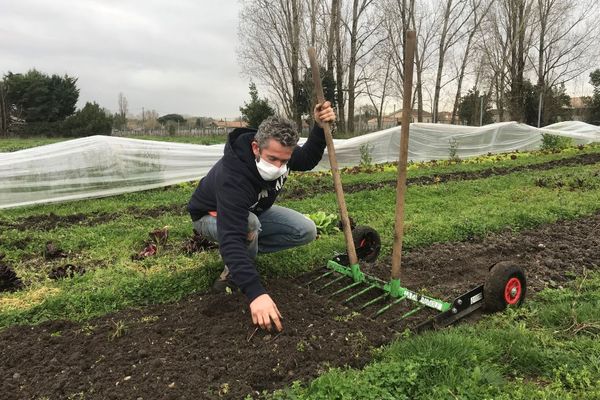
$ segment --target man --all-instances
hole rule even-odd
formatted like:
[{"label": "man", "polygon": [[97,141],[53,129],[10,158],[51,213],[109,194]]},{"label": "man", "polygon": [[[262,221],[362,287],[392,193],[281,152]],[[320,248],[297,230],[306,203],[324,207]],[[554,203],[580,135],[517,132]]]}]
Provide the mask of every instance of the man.
[{"label": "man", "polygon": [[225,268],[213,286],[215,290],[224,290],[230,284],[237,286],[248,298],[253,324],[270,331],[273,323],[278,331],[282,330],[281,315],[275,304],[262,285],[253,260],[259,252],[274,252],[309,243],[316,238],[316,227],[312,221],[296,211],[273,204],[291,170],[304,171],[313,169],[321,159],[326,145],[322,124],[335,121],[335,115],[329,101],[314,107],[314,118],[316,122],[304,146],[297,146],[299,135],[291,122],[279,117],[270,117],[261,123],[258,130],[238,128],[232,131],[225,146],[224,155],[200,182],[187,206],[197,233],[220,243],[220,252],[225,264]]}]

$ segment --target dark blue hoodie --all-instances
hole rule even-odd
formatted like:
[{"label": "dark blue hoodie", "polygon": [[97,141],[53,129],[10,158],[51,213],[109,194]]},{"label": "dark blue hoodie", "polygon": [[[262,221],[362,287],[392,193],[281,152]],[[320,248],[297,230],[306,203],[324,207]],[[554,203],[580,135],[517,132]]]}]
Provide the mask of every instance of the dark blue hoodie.
[{"label": "dark blue hoodie", "polygon": [[[249,212],[259,215],[272,206],[287,177],[287,173],[276,181],[264,181],[256,168],[255,158],[251,145],[257,130],[244,128],[237,128],[230,133],[224,151],[224,155],[200,182],[188,204],[188,209],[194,222],[210,212],[217,211],[217,229],[221,255],[230,272],[233,283],[238,286],[251,302],[266,291],[262,285],[253,260],[248,256],[246,239]],[[323,130],[315,124],[308,139],[303,146],[296,146],[288,163],[288,170],[304,171],[313,169],[322,158],[326,144]]]}]

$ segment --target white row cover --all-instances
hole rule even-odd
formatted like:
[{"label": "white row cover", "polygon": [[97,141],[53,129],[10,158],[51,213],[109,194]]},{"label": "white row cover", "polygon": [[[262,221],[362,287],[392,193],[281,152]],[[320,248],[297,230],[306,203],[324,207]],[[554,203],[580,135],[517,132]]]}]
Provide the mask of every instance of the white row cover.
[{"label": "white row cover", "polygon": [[[0,153],[0,208],[5,208],[36,204],[106,196],[155,188],[200,179],[222,155],[224,145],[201,145],[142,140],[107,136],[91,136],[8,153]],[[538,149],[541,143],[543,133],[572,137],[577,145],[600,141],[600,127],[581,122],[567,121],[539,129],[514,122],[498,123],[479,127],[439,124],[414,123],[410,125],[409,160],[420,161],[449,158],[451,146],[456,150],[456,155],[462,158],[492,153]],[[340,166],[353,166],[360,163],[361,148],[368,146],[373,162],[378,163],[397,161],[399,156],[400,126],[345,140],[335,139],[337,159]],[[328,160],[326,153],[316,169],[329,169]]]}]

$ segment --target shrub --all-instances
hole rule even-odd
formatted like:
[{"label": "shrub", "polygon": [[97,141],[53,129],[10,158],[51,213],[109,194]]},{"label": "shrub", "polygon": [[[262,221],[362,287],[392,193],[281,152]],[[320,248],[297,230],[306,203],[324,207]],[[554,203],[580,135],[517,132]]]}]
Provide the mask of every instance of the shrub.
[{"label": "shrub", "polygon": [[543,150],[562,150],[566,148],[574,146],[572,138],[560,136],[549,134],[542,134],[542,143],[540,149]]}]

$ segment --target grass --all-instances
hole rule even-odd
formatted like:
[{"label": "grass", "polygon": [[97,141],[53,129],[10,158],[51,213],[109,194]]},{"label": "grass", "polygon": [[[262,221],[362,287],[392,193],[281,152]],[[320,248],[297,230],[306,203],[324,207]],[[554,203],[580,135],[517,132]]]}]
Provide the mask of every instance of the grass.
[{"label": "grass", "polygon": [[384,348],[374,350],[374,361],[362,370],[336,368],[325,373],[307,385],[296,383],[290,388],[265,396],[271,399],[315,400],[320,399],[507,399],[597,399],[600,395],[600,315],[600,274],[594,273],[583,277],[564,290],[546,290],[522,308],[509,310],[505,313],[488,317],[474,325],[463,325],[447,330],[406,337]]},{"label": "grass", "polygon": [[[373,361],[362,370],[339,368],[330,370],[306,385],[297,383],[282,391],[264,395],[274,400],[295,399],[600,399],[600,275],[589,273],[564,290],[545,290],[526,303],[524,307],[486,318],[481,322],[417,336],[406,335],[400,340],[373,352]],[[108,213],[115,218],[90,226],[80,224],[43,231],[33,228],[21,230],[3,228],[0,232],[0,251],[28,285],[24,292],[0,294],[0,329],[17,324],[32,324],[51,319],[63,318],[82,321],[120,309],[176,300],[194,292],[205,290],[223,266],[216,250],[188,255],[180,249],[191,233],[191,224],[184,207],[195,185],[187,183],[168,188],[84,201],[0,210],[0,222],[20,223],[27,217],[45,218],[50,212],[65,216],[79,213],[91,216]],[[585,166],[556,168],[546,171],[527,171],[477,180],[409,187],[406,199],[405,249],[412,250],[438,242],[464,239],[506,229],[519,230],[562,219],[571,219],[600,211],[599,164]],[[277,254],[260,256],[258,266],[264,277],[292,276],[324,263],[335,251],[343,249],[342,234],[324,235],[309,245]],[[375,227],[382,234],[384,255],[390,253],[394,215],[395,189],[391,188],[359,192],[346,195],[350,213],[357,222]],[[532,164],[579,154],[579,150],[570,149],[556,154],[521,154],[514,160],[508,156],[446,165],[440,163],[413,165],[408,176],[430,175],[495,167]],[[279,204],[307,213],[336,213],[336,202],[333,193],[321,193],[309,199],[285,201]],[[156,256],[139,261],[132,260],[131,256],[143,247],[149,231],[169,225],[169,239]],[[47,279],[48,269],[68,262],[85,266],[88,273],[58,282]],[[394,171],[385,169],[379,172],[344,175],[345,183],[393,179]],[[42,256],[45,243],[51,240],[69,256],[63,259],[47,260]],[[304,174],[291,179],[311,187],[319,174]],[[123,321],[116,321],[111,336],[117,337],[128,329]],[[155,217],[144,215],[149,210],[165,206],[176,207]],[[600,148],[592,146],[582,152],[599,152]]]},{"label": "grass", "polygon": [[[116,213],[114,219],[93,226],[77,225],[57,228],[49,231],[5,229],[0,234],[0,251],[30,287],[24,293],[0,295],[0,328],[17,323],[32,323],[55,318],[82,320],[129,306],[176,300],[191,292],[205,290],[218,273],[221,263],[217,250],[187,256],[182,250],[185,240],[191,236],[191,224],[183,205],[178,212],[167,212],[157,217],[144,217],[144,208],[173,203],[184,204],[194,187],[189,185],[172,189],[129,194],[111,198],[10,210],[6,210],[1,220],[17,222],[27,215],[37,215],[54,211],[59,214],[114,212],[130,205],[143,207],[134,214],[129,212]],[[545,171],[523,172],[472,181],[459,181],[427,186],[412,186],[408,188],[406,206],[405,249],[409,250],[440,242],[461,240],[509,228],[519,230],[562,219],[568,219],[593,213],[600,209],[600,187],[593,184],[598,164],[581,167],[566,167]],[[257,262],[264,277],[292,276],[321,265],[344,246],[342,234],[324,236],[309,245],[273,255],[262,255]],[[347,195],[349,212],[359,224],[368,224],[380,232],[383,239],[383,254],[390,254],[393,235],[395,188],[359,192]],[[165,226],[170,226],[169,242],[157,256],[134,262],[130,257],[142,249],[150,231]],[[303,200],[287,201],[279,203],[305,213],[320,211],[336,214],[336,202],[332,192]],[[51,268],[68,262],[85,267],[88,273],[78,279],[55,282],[48,279],[47,274]],[[558,177],[585,182],[581,187],[538,186],[539,180]],[[54,261],[44,260],[43,250],[47,241],[52,241],[70,256]]]}]

